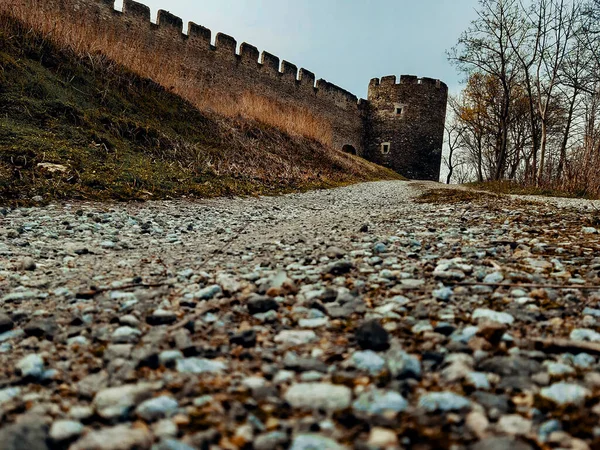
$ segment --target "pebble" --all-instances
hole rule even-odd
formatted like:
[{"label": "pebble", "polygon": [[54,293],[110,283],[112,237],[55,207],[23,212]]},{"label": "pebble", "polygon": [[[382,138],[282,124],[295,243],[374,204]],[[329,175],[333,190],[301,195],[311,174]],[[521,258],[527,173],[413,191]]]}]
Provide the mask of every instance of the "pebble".
[{"label": "pebble", "polygon": [[93,416],[94,411],[91,407],[85,406],[73,406],[69,411],[69,417],[79,421],[83,421],[87,420]]},{"label": "pebble", "polygon": [[16,367],[22,376],[26,378],[30,378],[39,379],[43,377],[44,371],[44,360],[41,355],[35,354],[31,354],[24,357],[17,363]]},{"label": "pebble", "polygon": [[378,242],[380,243],[375,244],[373,248],[373,252],[376,254],[382,253],[386,252],[387,248],[387,247],[384,243]]},{"label": "pebble", "polygon": [[314,331],[308,330],[285,330],[280,332],[275,336],[274,340],[275,342],[294,346],[312,343],[318,339]]},{"label": "pebble", "polygon": [[392,430],[379,427],[373,427],[370,432],[369,437],[366,444],[372,448],[384,449],[393,448],[398,448],[399,444],[397,434]]},{"label": "pebble", "polygon": [[0,300],[1,303],[20,303],[24,301],[33,299],[37,298],[39,294],[35,291],[26,290],[24,291],[18,291],[12,292],[3,296]]},{"label": "pebble", "polygon": [[543,362],[551,376],[560,376],[567,375],[575,373],[575,369],[570,366],[566,364],[554,362],[546,361],[548,362]]},{"label": "pebble", "polygon": [[583,341],[600,342],[600,333],[590,329],[573,329],[569,336],[571,340],[579,341]]},{"label": "pebble", "polygon": [[284,398],[292,407],[301,409],[316,410],[322,409],[331,412],[342,410],[350,406],[352,398],[352,392],[348,387],[326,383],[297,383],[290,386],[286,393]]},{"label": "pebble", "polygon": [[271,450],[286,447],[289,442],[289,438],[286,432],[278,431],[274,431],[268,433],[262,434],[256,437],[253,444],[255,450]]},{"label": "pebble", "polygon": [[139,450],[150,449],[153,440],[149,431],[139,428],[132,428],[127,425],[118,425],[112,427],[90,432],[72,445],[68,450],[130,450],[135,449]]},{"label": "pebble", "polygon": [[194,297],[201,300],[209,300],[218,295],[222,293],[222,289],[221,286],[217,285],[211,285],[199,290],[199,291],[194,294]]},{"label": "pebble", "polygon": [[444,412],[457,411],[470,408],[471,402],[466,398],[452,392],[436,392],[423,395],[419,398],[418,406],[426,411],[432,413],[438,411]]},{"label": "pebble", "polygon": [[220,285],[223,291],[229,294],[234,294],[242,289],[242,284],[233,275],[225,273],[220,273],[216,278],[217,285]]},{"label": "pebble", "polygon": [[265,313],[269,311],[278,311],[280,304],[274,299],[269,297],[261,296],[255,296],[247,301],[246,305],[250,314],[253,315],[258,314]]},{"label": "pebble", "polygon": [[82,434],[84,427],[80,422],[67,420],[60,420],[53,422],[53,423],[50,429],[49,435],[52,440],[56,442],[61,442],[70,441],[76,438]]},{"label": "pebble", "polygon": [[452,288],[448,287],[443,287],[438,289],[437,289],[432,292],[433,297],[438,300],[447,301],[451,299],[453,295],[453,291]]},{"label": "pebble", "polygon": [[354,411],[358,413],[365,413],[371,415],[386,415],[389,413],[397,413],[405,411],[408,406],[407,400],[398,393],[392,391],[388,391],[377,389],[373,389],[364,393],[363,393],[356,399],[352,405]]},{"label": "pebble", "polygon": [[168,438],[177,437],[179,431],[177,426],[172,420],[168,419],[162,419],[155,423],[152,427],[153,434],[157,437],[164,438]]},{"label": "pebble", "polygon": [[234,334],[230,338],[230,343],[233,345],[240,345],[245,348],[250,348],[255,346],[257,342],[257,334],[255,330],[251,329],[249,330],[245,330],[239,333]]},{"label": "pebble", "polygon": [[141,335],[141,331],[137,329],[127,326],[123,326],[118,328],[112,333],[111,340],[114,343],[136,343],[139,339]]},{"label": "pebble", "polygon": [[493,273],[486,275],[483,280],[484,283],[494,284],[502,282],[504,279],[504,275],[500,272],[493,272]]},{"label": "pebble", "polygon": [[357,369],[366,371],[373,375],[379,374],[386,367],[386,362],[384,358],[380,356],[376,353],[371,350],[367,350],[365,351],[359,351],[352,354],[351,360],[353,364]]},{"label": "pebble", "polygon": [[551,434],[557,431],[562,431],[561,421],[554,419],[546,422],[541,425],[538,432],[539,437],[541,442],[546,442]]},{"label": "pebble", "polygon": [[492,310],[481,308],[479,308],[474,311],[472,316],[473,320],[484,319],[488,320],[502,324],[511,325],[515,320],[513,316],[507,313],[494,311]]},{"label": "pebble", "polygon": [[532,428],[532,421],[523,417],[523,416],[516,414],[510,415],[502,416],[498,422],[497,427],[500,432],[511,435],[527,435],[531,432]]},{"label": "pebble", "polygon": [[475,372],[471,371],[466,374],[465,379],[468,384],[480,390],[489,390],[491,387],[489,380],[486,374],[479,372]]},{"label": "pebble", "polygon": [[27,257],[22,260],[21,265],[22,270],[28,271],[32,271],[36,270],[37,266],[37,265],[34,259],[29,257]]},{"label": "pebble", "polygon": [[158,356],[159,363],[165,366],[168,366],[174,363],[178,360],[184,359],[183,353],[179,350],[166,350],[162,352]]},{"label": "pebble", "polygon": [[552,385],[546,388],[541,389],[540,394],[543,398],[551,401],[561,406],[573,404],[574,405],[581,405],[591,394],[590,390],[576,384],[561,382],[552,384]]},{"label": "pebble", "polygon": [[290,450],[346,450],[346,448],[335,441],[329,438],[315,434],[300,434],[295,437],[289,449]]},{"label": "pebble", "polygon": [[295,372],[287,370],[279,370],[273,379],[273,382],[278,385],[281,384],[286,383],[293,380],[295,377]]},{"label": "pebble", "polygon": [[156,397],[145,401],[138,405],[135,411],[139,417],[149,422],[168,417],[175,413],[178,408],[178,402],[171,397],[163,395],[163,396]]},{"label": "pebble", "polygon": [[18,387],[12,387],[8,388],[5,388],[0,390],[0,406],[1,406],[6,403],[7,403],[21,395],[22,390]]},{"label": "pebble", "polygon": [[367,350],[381,351],[386,350],[389,346],[389,334],[381,325],[378,321],[372,320],[364,322],[356,329],[355,336],[357,343],[360,348]]},{"label": "pebble", "polygon": [[327,272],[334,275],[343,275],[350,272],[354,267],[351,261],[342,260],[333,263],[327,268]]},{"label": "pebble", "polygon": [[298,325],[302,328],[319,328],[324,326],[328,324],[329,320],[326,316],[322,318],[302,319],[298,320]]},{"label": "pebble", "polygon": [[177,321],[177,315],[171,311],[160,309],[156,309],[152,314],[148,316],[146,320],[148,324],[153,325],[166,325],[171,324]]},{"label": "pebble", "polygon": [[476,437],[481,438],[485,437],[485,436],[490,424],[486,414],[479,411],[471,411],[467,416],[465,420],[465,424],[468,429],[474,433]]},{"label": "pebble", "polygon": [[176,362],[176,370],[181,373],[201,374],[206,373],[216,373],[214,374],[222,373],[228,366],[224,363],[219,361],[215,361],[202,358],[190,357],[191,358],[179,359]]},{"label": "pebble", "polygon": [[93,401],[93,405],[98,414],[105,419],[109,419],[126,417],[132,408],[152,395],[153,391],[157,389],[157,385],[150,383],[140,383],[138,384],[131,384],[104,389],[99,391],[95,396]]},{"label": "pebble", "polygon": [[422,367],[420,359],[415,356],[408,354],[402,350],[396,349],[395,348],[389,350],[386,354],[387,365],[393,377],[397,379],[420,379],[422,375]]},{"label": "pebble", "polygon": [[0,334],[1,334],[8,331],[12,329],[14,325],[14,323],[11,318],[7,315],[0,312]]}]

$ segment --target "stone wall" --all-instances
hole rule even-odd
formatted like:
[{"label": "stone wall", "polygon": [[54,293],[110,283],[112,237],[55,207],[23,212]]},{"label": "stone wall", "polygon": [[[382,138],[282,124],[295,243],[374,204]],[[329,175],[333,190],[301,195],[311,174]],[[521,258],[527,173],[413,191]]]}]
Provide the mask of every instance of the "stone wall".
[{"label": "stone wall", "polygon": [[[410,179],[439,180],[448,90],[447,86],[438,80],[402,75],[398,84],[395,75],[371,80],[368,95],[368,126],[366,141],[366,157],[379,164],[389,167]],[[389,153],[385,154],[382,148],[383,143],[389,144]]]}]

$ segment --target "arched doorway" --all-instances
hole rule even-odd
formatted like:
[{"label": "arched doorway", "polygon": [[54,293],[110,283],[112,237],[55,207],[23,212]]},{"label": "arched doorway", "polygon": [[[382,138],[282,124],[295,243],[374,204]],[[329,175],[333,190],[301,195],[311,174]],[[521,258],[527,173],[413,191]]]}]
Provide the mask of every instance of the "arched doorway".
[{"label": "arched doorway", "polygon": [[353,155],[357,155],[357,151],[356,151],[355,147],[349,144],[347,144],[342,147],[342,151],[345,153],[348,153]]}]

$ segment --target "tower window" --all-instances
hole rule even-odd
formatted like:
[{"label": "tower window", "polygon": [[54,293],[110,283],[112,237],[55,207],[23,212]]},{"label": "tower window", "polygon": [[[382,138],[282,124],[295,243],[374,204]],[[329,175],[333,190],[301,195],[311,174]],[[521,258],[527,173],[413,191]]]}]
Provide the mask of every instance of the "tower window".
[{"label": "tower window", "polygon": [[405,114],[406,110],[406,105],[404,104],[396,103],[395,102],[393,112],[394,110],[394,115],[398,116],[402,116]]},{"label": "tower window", "polygon": [[390,152],[391,145],[388,141],[387,143],[382,143],[381,146],[381,153],[385,155],[389,154]]}]

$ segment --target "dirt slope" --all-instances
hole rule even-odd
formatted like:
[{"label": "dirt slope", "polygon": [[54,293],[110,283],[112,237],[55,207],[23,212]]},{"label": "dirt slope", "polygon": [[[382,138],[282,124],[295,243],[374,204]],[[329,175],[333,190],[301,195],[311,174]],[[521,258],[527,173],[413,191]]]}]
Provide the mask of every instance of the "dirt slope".
[{"label": "dirt slope", "polygon": [[[399,178],[396,174],[358,158],[324,147],[318,143],[299,136],[290,136],[264,124],[203,114],[185,101],[149,80],[134,75],[98,54],[82,57],[55,46],[47,39],[25,28],[15,20],[0,17],[0,202],[25,204],[38,194],[45,199],[153,199],[184,195],[201,197],[227,195],[273,193],[339,185],[367,180]],[[58,168],[46,164],[60,164]]]}]

